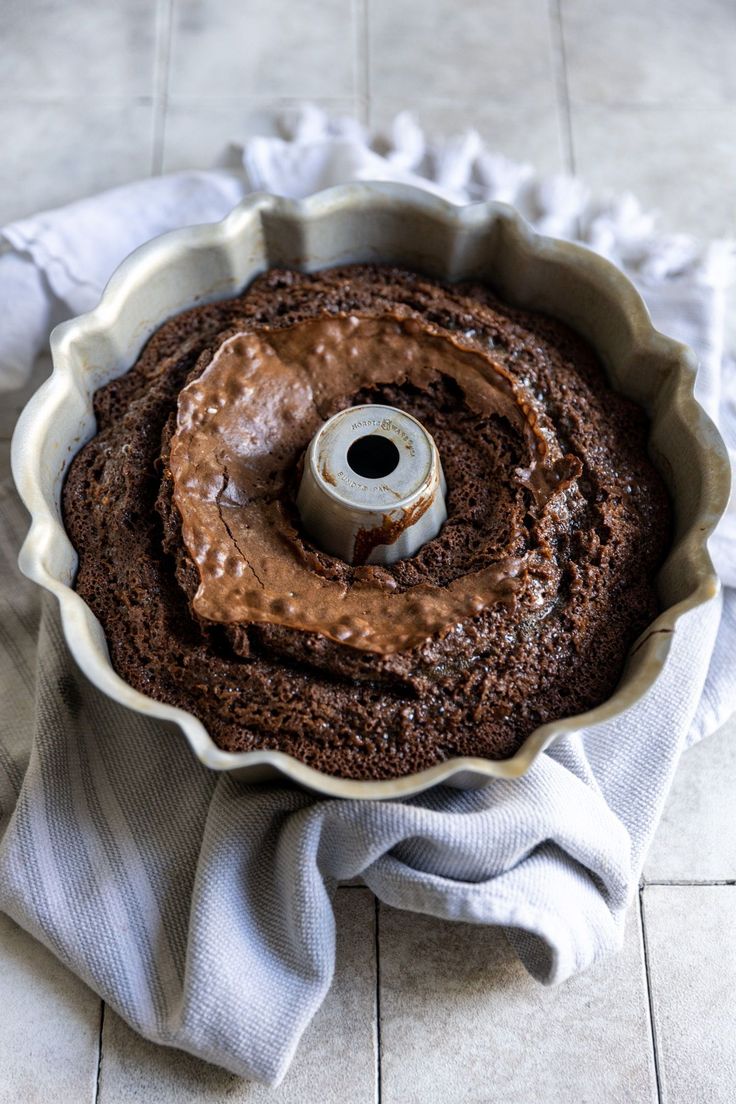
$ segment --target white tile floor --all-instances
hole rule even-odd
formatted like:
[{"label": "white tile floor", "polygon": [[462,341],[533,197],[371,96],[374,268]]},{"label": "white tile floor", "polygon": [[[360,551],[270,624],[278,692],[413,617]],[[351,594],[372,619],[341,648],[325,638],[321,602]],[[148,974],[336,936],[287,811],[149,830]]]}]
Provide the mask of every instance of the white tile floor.
[{"label": "white tile floor", "polygon": [[[472,123],[495,148],[549,170],[575,170],[597,187],[628,189],[661,208],[664,225],[701,234],[736,234],[736,11],[733,0],[362,0],[56,0],[4,0],[0,5],[0,222],[153,171],[207,165],[226,141],[271,126],[278,110],[303,96],[381,127],[399,108],[413,107],[429,129],[443,134]],[[736,787],[736,721],[684,756],[664,817],[646,862],[640,900],[633,906],[621,955],[554,990],[542,990],[525,976],[499,933],[379,908],[366,888],[338,890],[338,963],[335,983],[280,1090],[270,1093],[188,1057],[144,1043],[76,979],[6,918],[0,918],[0,1104],[54,1100],[55,1104],[162,1104],[198,1100],[323,1102],[564,1104],[665,1101],[669,1104],[732,1104],[736,1079],[736,841],[733,794]],[[0,402],[0,469],[7,467],[7,440],[21,399]]]}]

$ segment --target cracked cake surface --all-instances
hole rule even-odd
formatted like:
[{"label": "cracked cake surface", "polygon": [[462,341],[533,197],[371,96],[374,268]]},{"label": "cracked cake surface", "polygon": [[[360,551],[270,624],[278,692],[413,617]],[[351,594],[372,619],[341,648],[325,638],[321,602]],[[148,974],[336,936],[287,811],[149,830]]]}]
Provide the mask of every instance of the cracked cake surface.
[{"label": "cracked cake surface", "polygon": [[[75,587],[103,623],[114,668],[138,690],[194,713],[225,750],[277,748],[327,773],[354,778],[388,778],[411,773],[456,755],[505,758],[540,724],[597,706],[613,692],[631,645],[658,613],[654,580],[670,540],[670,508],[662,480],[646,455],[647,420],[637,405],[612,391],[592,350],[561,323],[501,304],[489,288],[476,284],[445,285],[395,267],[360,265],[308,274],[271,269],[233,299],[194,308],[166,321],[147,343],[133,368],[95,393],[98,432],[73,459],[63,490],[64,521],[80,559]],[[295,499],[303,453],[320,424],[342,408],[367,403],[390,405],[417,417],[437,443],[447,481],[447,523],[416,555],[387,566],[350,565],[319,550],[301,530]]]}]

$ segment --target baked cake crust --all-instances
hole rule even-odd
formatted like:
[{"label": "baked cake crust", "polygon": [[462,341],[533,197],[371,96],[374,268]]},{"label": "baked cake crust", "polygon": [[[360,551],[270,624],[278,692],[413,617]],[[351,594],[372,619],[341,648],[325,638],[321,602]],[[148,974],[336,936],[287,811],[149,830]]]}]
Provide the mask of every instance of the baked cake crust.
[{"label": "baked cake crust", "polygon": [[[76,587],[103,624],[115,670],[140,691],[198,715],[220,747],[230,750],[277,748],[331,775],[364,779],[403,776],[456,755],[506,758],[540,724],[592,708],[612,694],[629,647],[657,614],[654,578],[670,541],[669,505],[663,482],[646,454],[647,420],[637,405],[611,391],[591,349],[559,322],[502,305],[485,286],[442,284],[387,266],[348,266],[309,275],[272,269],[234,299],[195,308],[167,321],[147,344],[134,368],[95,393],[98,433],[73,460],[62,494],[66,527],[80,557]],[[362,370],[331,372],[325,386],[312,374],[306,413],[269,424],[268,448],[237,448],[236,477],[227,497],[222,494],[224,460],[212,434],[213,505],[256,510],[257,532],[277,532],[256,572],[272,589],[273,613],[261,615],[222,596],[210,609],[200,602],[207,561],[187,534],[187,495],[176,457],[192,387],[208,402],[207,370],[227,340],[279,351],[291,363],[332,333],[337,357],[352,325],[368,338],[391,332],[393,353],[361,358]],[[440,533],[414,556],[386,567],[352,566],[320,552],[301,532],[294,502],[301,456],[317,426],[340,408],[375,402],[403,409],[423,423],[437,443],[448,483],[448,521]],[[303,612],[313,611],[308,588],[327,585],[356,604],[361,593],[398,612],[376,648],[331,632],[324,616],[322,622],[279,614],[278,581],[297,563],[304,584]],[[494,571],[509,584],[486,592],[482,601],[412,635],[412,602],[422,594],[472,593],[468,580]],[[259,421],[282,409],[261,382],[247,401],[255,441]],[[508,380],[506,404],[485,399],[470,377]],[[217,553],[234,577],[242,541]],[[450,370],[451,349],[469,365],[470,376]],[[535,478],[534,465],[548,474],[543,485]],[[426,357],[431,342],[445,357]],[[243,375],[237,362],[225,382]],[[407,373],[406,357],[420,367]]]}]

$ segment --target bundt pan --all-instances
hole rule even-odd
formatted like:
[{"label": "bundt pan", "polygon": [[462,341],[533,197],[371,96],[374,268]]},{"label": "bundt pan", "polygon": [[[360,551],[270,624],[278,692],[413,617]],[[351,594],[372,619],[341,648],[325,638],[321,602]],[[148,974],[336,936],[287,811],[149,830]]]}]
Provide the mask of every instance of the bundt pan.
[{"label": "bundt pan", "polygon": [[[299,202],[258,194],[246,199],[221,223],[173,231],[137,249],[115,272],[96,310],[56,327],[51,338],[54,372],[24,409],[13,439],[13,476],[33,521],[19,558],[23,573],[58,597],[68,647],[83,672],[101,691],[128,708],[178,727],[203,765],[249,782],[287,780],[329,797],[399,799],[440,783],[472,789],[496,777],[519,777],[555,739],[592,728],[631,708],[666,672],[668,656],[683,613],[717,596],[719,583],[705,545],[726,504],[729,478],[725,447],[714,426],[692,395],[697,361],[691,350],[655,331],[636,289],[613,265],[583,247],[537,235],[510,207],[492,202],[459,208],[422,191],[383,182],[338,186]],[[634,645],[616,692],[598,708],[541,726],[528,737],[514,756],[500,762],[474,757],[454,758],[412,775],[383,781],[357,781],[326,775],[276,750],[229,753],[218,748],[201,722],[188,712],[156,701],[133,689],[113,671],[101,625],[73,588],[77,558],[60,516],[60,491],[71,457],[96,432],[91,399],[95,390],[131,367],[149,336],[164,320],[195,304],[233,296],[266,268],[284,266],[313,270],[352,262],[392,262],[449,281],[473,279],[489,282],[507,302],[553,315],[587,338],[601,358],[613,387],[641,404],[651,416],[650,452],[675,501],[676,529],[673,547],[657,579],[663,612]]]}]

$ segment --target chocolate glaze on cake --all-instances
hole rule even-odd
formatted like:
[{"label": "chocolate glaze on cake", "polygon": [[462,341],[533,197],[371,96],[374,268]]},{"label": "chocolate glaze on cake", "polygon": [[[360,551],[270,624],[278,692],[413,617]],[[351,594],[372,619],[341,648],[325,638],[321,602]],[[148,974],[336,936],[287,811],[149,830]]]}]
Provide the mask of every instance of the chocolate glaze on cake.
[{"label": "chocolate glaze on cake", "polygon": [[[327,773],[356,778],[384,778],[411,773],[454,755],[508,757],[537,725],[596,706],[613,692],[630,645],[658,612],[653,581],[669,539],[669,505],[662,481],[646,456],[647,419],[636,405],[611,391],[591,350],[560,323],[501,305],[488,288],[476,285],[445,286],[409,272],[382,266],[351,266],[310,275],[269,271],[237,298],[187,311],[161,326],[130,371],[94,395],[99,431],[72,462],[62,497],[66,524],[80,559],[76,587],[103,623],[115,669],[137,689],[198,715],[221,747],[234,751],[264,747],[282,750]],[[301,530],[295,499],[303,453],[322,422],[345,407],[364,403],[392,405],[418,418],[435,439],[448,483],[448,520],[439,534],[409,559],[386,566],[348,565],[316,548]]]}]

